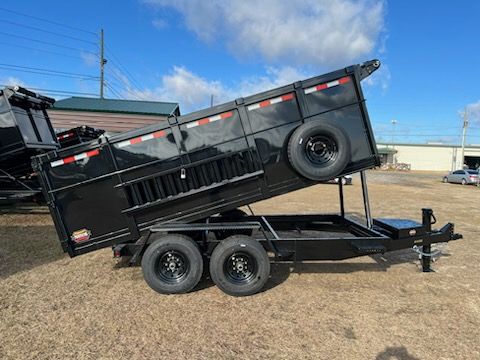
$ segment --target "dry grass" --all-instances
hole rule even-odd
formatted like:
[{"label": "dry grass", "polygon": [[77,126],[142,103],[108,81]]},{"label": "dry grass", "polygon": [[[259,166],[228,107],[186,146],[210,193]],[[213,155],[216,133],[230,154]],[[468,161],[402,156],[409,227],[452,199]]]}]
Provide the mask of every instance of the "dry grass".
[{"label": "dry grass", "polygon": [[[441,224],[451,220],[466,239],[449,244],[447,254],[434,264],[437,274],[420,273],[415,256],[409,251],[337,262],[324,262],[300,265],[292,271],[290,265],[275,265],[266,291],[248,298],[235,298],[223,294],[206,279],[196,291],[187,295],[163,296],[152,292],[143,281],[140,269],[118,266],[107,249],[72,259],[62,253],[48,215],[0,215],[0,359],[147,359],[168,358],[210,359],[214,358],[349,359],[480,359],[480,267],[479,263],[480,247],[478,236],[480,188],[441,184],[439,175],[371,173],[370,193],[375,216],[399,216],[420,219],[420,207],[433,207]],[[337,210],[337,187],[322,185],[252,205],[254,211],[268,213],[326,211]],[[358,178],[354,185],[346,189],[347,209],[358,215],[362,210]]]}]

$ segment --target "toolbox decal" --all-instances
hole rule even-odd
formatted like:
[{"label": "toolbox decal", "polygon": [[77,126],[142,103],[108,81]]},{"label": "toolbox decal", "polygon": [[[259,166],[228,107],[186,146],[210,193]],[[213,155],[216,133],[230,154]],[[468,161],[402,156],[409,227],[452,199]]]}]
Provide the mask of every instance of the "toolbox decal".
[{"label": "toolbox decal", "polygon": [[217,121],[229,118],[233,116],[233,112],[229,112],[223,113],[221,114],[206,118],[196,121],[186,124],[186,128],[192,128],[198,126],[203,125]]},{"label": "toolbox decal", "polygon": [[87,229],[83,229],[73,232],[71,238],[73,242],[77,243],[84,242],[89,240],[91,236],[91,231]]},{"label": "toolbox decal", "polygon": [[131,139],[124,141],[121,142],[115,145],[119,148],[122,148],[131,145],[139,143],[157,138],[160,138],[166,136],[166,132],[162,130],[163,131],[159,131]]},{"label": "toolbox decal", "polygon": [[287,101],[294,99],[294,95],[293,93],[289,93],[289,94],[263,101],[262,102],[250,105],[246,108],[250,111],[265,107],[282,102]]},{"label": "toolbox decal", "polygon": [[51,162],[50,164],[52,168],[55,167],[67,164],[78,161],[83,159],[92,157],[100,154],[98,149],[90,151],[86,152],[62,159]]},{"label": "toolbox decal", "polygon": [[319,91],[334,87],[340,85],[347,83],[350,81],[350,77],[347,76],[334,81],[317,85],[313,87],[307,88],[304,90],[305,94],[308,94]]}]

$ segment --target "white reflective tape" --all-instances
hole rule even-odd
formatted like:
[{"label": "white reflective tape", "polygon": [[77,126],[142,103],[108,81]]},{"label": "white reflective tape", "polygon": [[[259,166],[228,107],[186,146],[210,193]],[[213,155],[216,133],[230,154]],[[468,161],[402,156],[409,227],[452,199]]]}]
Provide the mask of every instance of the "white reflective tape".
[{"label": "white reflective tape", "polygon": [[122,148],[130,145],[130,140],[125,140],[127,141],[123,141],[117,144],[117,147]]},{"label": "white reflective tape", "polygon": [[314,92],[317,91],[316,87],[310,87],[312,88],[308,88],[304,90],[305,95],[306,94],[309,94]]},{"label": "white reflective tape", "polygon": [[145,135],[141,137],[141,141],[145,141],[149,140],[154,139],[154,135],[153,133],[151,134]]},{"label": "white reflective tape", "polygon": [[83,154],[79,154],[74,156],[74,160],[77,161],[87,158],[87,153],[81,153]]},{"label": "white reflective tape", "polygon": [[270,105],[282,102],[283,101],[285,101],[281,98],[283,97],[278,97],[270,100]]},{"label": "white reflective tape", "polygon": [[258,103],[256,104],[254,104],[247,107],[247,108],[249,111],[254,110],[260,108],[260,104]]},{"label": "white reflective tape", "polygon": [[200,124],[196,121],[194,122],[188,123],[186,126],[186,128],[192,128],[197,126]]},{"label": "white reflective tape", "polygon": [[63,160],[58,160],[50,163],[51,167],[55,167],[63,165]]},{"label": "white reflective tape", "polygon": [[211,122],[217,121],[222,119],[221,115],[218,115],[208,118],[210,123]]},{"label": "white reflective tape", "polygon": [[341,83],[337,80],[327,83],[327,88],[339,85]]}]

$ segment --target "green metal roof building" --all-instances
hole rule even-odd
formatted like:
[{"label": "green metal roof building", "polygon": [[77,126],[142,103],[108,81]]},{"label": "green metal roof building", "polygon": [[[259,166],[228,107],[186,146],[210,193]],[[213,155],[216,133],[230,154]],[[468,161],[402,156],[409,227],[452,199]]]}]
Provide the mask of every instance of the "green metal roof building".
[{"label": "green metal roof building", "polygon": [[100,128],[110,132],[122,132],[150,125],[162,121],[166,120],[168,116],[176,115],[180,115],[179,103],[148,101],[110,99],[105,99],[81,97],[71,97],[57,101],[49,112],[53,126],[57,129],[67,129],[83,125]]}]

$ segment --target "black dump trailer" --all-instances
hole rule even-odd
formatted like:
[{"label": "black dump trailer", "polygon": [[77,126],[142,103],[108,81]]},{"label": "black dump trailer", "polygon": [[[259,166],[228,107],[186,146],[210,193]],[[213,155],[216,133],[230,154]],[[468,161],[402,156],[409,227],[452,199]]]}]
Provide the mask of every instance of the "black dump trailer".
[{"label": "black dump trailer", "polygon": [[[407,220],[371,219],[364,170],[379,166],[379,160],[360,82],[379,67],[379,62],[374,60],[182,116],[172,116],[166,121],[152,126],[37,156],[34,161],[63,249],[72,257],[112,245],[115,257],[131,256],[131,264],[141,261],[145,279],[152,288],[161,293],[180,293],[189,291],[196,286],[208,261],[212,280],[226,293],[239,296],[257,293],[268,279],[272,255],[277,261],[341,259],[417,246],[422,251],[425,271],[429,269],[430,244],[460,238],[453,231],[453,224],[447,224],[439,230],[431,230],[433,214],[429,209],[423,210],[422,223]],[[359,171],[361,172],[366,216],[366,226],[345,217],[342,184],[339,180],[340,207],[338,214],[260,216],[241,212],[238,207]]]},{"label": "black dump trailer", "polygon": [[57,133],[56,136],[61,148],[65,148],[76,145],[81,144],[79,143],[89,142],[98,138],[106,132],[102,129],[98,129],[83,125],[78,127]]},{"label": "black dump trailer", "polygon": [[46,110],[54,103],[54,99],[43,96],[18,86],[16,87],[7,87],[0,91],[0,203],[13,201],[17,201],[37,195],[41,193],[40,187],[31,166],[31,157],[47,151],[56,150],[59,146]]}]

